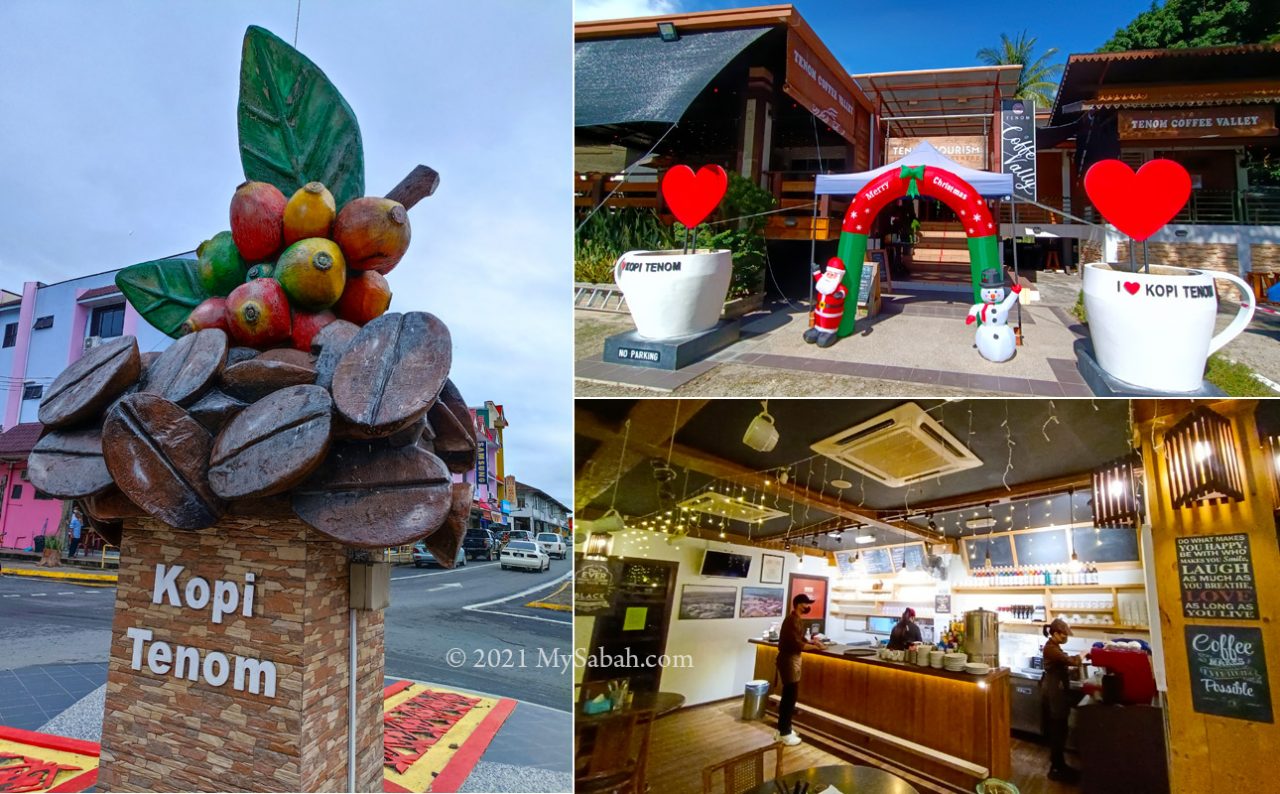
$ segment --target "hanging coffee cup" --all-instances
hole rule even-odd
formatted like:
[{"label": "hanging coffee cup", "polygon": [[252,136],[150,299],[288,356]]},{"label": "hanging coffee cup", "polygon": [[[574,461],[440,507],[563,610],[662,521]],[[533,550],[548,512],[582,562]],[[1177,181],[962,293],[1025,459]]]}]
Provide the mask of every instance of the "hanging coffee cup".
[{"label": "hanging coffee cup", "polygon": [[753,418],[742,438],[744,444],[753,449],[760,452],[768,452],[773,450],[779,439],[779,434],[774,424],[774,419],[767,411],[767,407]]}]

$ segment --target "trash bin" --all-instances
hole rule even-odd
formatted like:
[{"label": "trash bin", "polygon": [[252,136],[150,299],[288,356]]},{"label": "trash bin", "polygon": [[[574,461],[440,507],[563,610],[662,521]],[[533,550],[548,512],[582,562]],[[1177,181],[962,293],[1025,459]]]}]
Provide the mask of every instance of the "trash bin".
[{"label": "trash bin", "polygon": [[743,721],[763,720],[765,716],[765,709],[770,683],[765,680],[759,680],[748,681],[745,686],[742,716]]}]

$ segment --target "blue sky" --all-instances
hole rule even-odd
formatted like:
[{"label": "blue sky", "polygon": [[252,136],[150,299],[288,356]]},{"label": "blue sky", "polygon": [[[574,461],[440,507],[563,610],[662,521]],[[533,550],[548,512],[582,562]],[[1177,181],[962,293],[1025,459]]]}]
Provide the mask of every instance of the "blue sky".
[{"label": "blue sky", "polygon": [[[800,0],[793,4],[846,68],[852,73],[942,68],[975,65],[978,48],[996,45],[1002,32],[1013,36],[1024,29],[1037,38],[1040,51],[1056,46],[1061,55],[1056,61],[1062,63],[1068,53],[1094,51],[1120,27],[1151,6],[1150,0],[1074,0],[1070,2],[1038,0],[972,0],[965,2],[934,0],[901,0],[897,2],[855,2],[851,0]],[[598,19],[767,5],[743,0],[576,0],[576,19]]]},{"label": "blue sky", "polygon": [[[572,501],[572,319],[571,314],[572,200],[568,185],[572,145],[570,0],[472,0],[460,2],[302,0],[297,47],[327,73],[357,114],[364,142],[367,193],[382,196],[419,162],[441,173],[440,189],[409,212],[414,236],[407,256],[389,277],[395,311],[430,310],[450,327],[454,344],[453,379],[472,406],[491,399],[507,408],[507,471],[570,505]],[[0,286],[20,291],[25,280],[52,282],[187,251],[228,226],[229,200],[243,177],[238,154],[236,115],[241,40],[246,26],[255,23],[293,41],[296,0],[236,0],[171,3],[137,0],[5,0],[0,3],[0,29],[8,33],[0,57],[0,151],[4,153],[0,198]]]}]

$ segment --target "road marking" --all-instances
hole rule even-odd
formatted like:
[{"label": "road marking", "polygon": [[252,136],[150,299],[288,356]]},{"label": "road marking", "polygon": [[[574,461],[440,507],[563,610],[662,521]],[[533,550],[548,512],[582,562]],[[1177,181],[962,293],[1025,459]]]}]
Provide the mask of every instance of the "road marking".
[{"label": "road marking", "polygon": [[15,598],[20,597],[20,594],[6,594],[2,596],[5,598]]},{"label": "road marking", "polygon": [[469,565],[462,568],[448,569],[429,573],[408,575],[406,576],[392,577],[391,581],[399,581],[455,573],[464,573],[473,570],[478,570],[498,564],[494,562],[489,562],[476,565]]},{"label": "road marking", "polygon": [[60,591],[56,594],[61,595],[73,595],[78,594],[74,591]]},{"label": "road marking", "polygon": [[464,610],[481,612],[487,614],[497,614],[519,618],[536,620],[564,626],[571,626],[573,622],[565,620],[557,620],[540,616],[506,612],[499,610],[483,609],[486,607],[525,597],[531,594],[558,584],[568,579],[573,575],[573,571],[569,571],[557,579],[547,583],[543,583],[514,594],[490,601],[464,606]]},{"label": "road marking", "polygon": [[460,583],[445,583],[428,589],[427,592],[432,592],[452,588],[460,588],[464,586]]},{"label": "road marking", "polygon": [[47,595],[44,593],[33,593],[28,595],[30,595],[30,597],[44,597]]}]

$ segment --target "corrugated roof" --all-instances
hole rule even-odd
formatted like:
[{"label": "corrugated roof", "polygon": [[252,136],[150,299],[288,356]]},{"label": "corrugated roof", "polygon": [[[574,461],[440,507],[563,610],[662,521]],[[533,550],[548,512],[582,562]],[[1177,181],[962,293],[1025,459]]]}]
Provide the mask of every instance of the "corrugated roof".
[{"label": "corrugated roof", "polygon": [[992,113],[998,110],[998,98],[1013,98],[1022,65],[1002,65],[860,74],[851,75],[859,88],[875,101],[883,118],[980,114],[986,114],[987,121],[977,118],[931,119],[891,122],[890,136],[917,136],[985,133]]},{"label": "corrugated roof", "polygon": [[1258,103],[1270,103],[1280,101],[1280,79],[1229,82],[1213,84],[1206,83],[1191,85],[1115,85],[1101,88],[1094,99],[1083,101],[1083,108],[1153,108],[1177,106],[1210,106]]},{"label": "corrugated roof", "polygon": [[43,425],[38,422],[19,424],[0,434],[0,459],[13,460],[25,459],[38,441],[43,431]]}]

